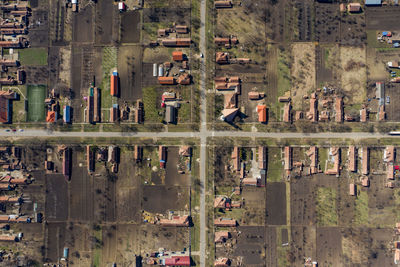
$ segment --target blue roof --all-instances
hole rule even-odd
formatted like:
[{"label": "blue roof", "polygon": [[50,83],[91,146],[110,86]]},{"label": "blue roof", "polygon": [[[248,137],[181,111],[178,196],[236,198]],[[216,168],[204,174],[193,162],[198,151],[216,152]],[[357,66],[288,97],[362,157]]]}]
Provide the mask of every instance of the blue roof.
[{"label": "blue roof", "polygon": [[365,0],[365,4],[368,5],[381,5],[381,0]]}]

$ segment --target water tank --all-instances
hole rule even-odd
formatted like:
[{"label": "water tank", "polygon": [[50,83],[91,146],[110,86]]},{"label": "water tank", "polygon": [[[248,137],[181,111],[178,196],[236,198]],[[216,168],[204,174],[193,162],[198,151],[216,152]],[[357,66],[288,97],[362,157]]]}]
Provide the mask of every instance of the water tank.
[{"label": "water tank", "polygon": [[153,65],[153,76],[156,77],[157,77],[157,65],[155,62]]},{"label": "water tank", "polygon": [[158,72],[158,76],[162,77],[163,75],[164,77],[164,69],[162,64],[160,64],[159,67]]}]

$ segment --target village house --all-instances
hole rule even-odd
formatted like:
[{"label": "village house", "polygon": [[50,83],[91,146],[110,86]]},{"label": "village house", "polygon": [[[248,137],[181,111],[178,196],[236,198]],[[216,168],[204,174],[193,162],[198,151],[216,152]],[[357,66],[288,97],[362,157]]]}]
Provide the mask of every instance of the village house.
[{"label": "village house", "polygon": [[233,161],[233,167],[235,171],[240,171],[240,151],[239,147],[235,146],[232,152],[231,158]]},{"label": "village house", "polygon": [[335,119],[336,122],[343,122],[343,116],[344,118],[343,111],[344,113],[343,101],[343,97],[336,97],[335,104],[335,110],[336,114]]},{"label": "village house", "polygon": [[291,103],[289,102],[290,103],[285,103],[283,117],[283,121],[286,122],[291,122]]},{"label": "village house", "polygon": [[214,261],[214,266],[219,267],[226,267],[230,266],[230,260],[227,258],[219,258]]},{"label": "village house", "polygon": [[390,145],[391,146],[387,146],[384,151],[384,161],[389,163],[393,163],[395,160],[395,158],[396,154],[395,156],[396,151],[394,146]]},{"label": "village house", "polygon": [[392,180],[394,180],[394,177],[395,171],[393,163],[389,163],[387,166],[387,179]]},{"label": "village house", "polygon": [[237,115],[239,111],[239,108],[235,108],[231,109],[224,109],[222,110],[222,114],[221,119],[229,123],[233,121]]},{"label": "village house", "polygon": [[143,148],[137,145],[135,145],[134,148],[134,158],[135,162],[139,162],[142,161],[143,155]]},{"label": "village house", "polygon": [[218,218],[214,220],[214,225],[218,227],[236,227],[237,223],[237,221],[233,219],[223,218]]},{"label": "village house", "polygon": [[235,93],[227,93],[225,94],[224,95],[224,109],[232,109],[237,108],[237,94]]},{"label": "village house", "polygon": [[260,146],[258,150],[258,157],[259,169],[263,170],[267,168],[267,147],[263,146]]},{"label": "village house", "polygon": [[379,105],[378,120],[380,121],[384,121],[386,120],[386,116],[385,105],[381,105],[380,107]]},{"label": "village house", "polygon": [[361,109],[360,112],[360,121],[362,122],[366,122],[368,118],[368,111],[365,107]]},{"label": "village house", "polygon": [[366,177],[363,177],[361,181],[362,181],[362,186],[367,187],[369,187],[370,183],[369,178],[365,176]]},{"label": "village house", "polygon": [[361,7],[360,3],[351,3],[347,5],[347,8],[348,12],[352,13],[356,13],[361,12]]},{"label": "village house", "polygon": [[311,95],[310,104],[310,109],[308,113],[307,114],[307,118],[313,122],[317,122],[318,120],[318,102],[316,93],[314,93]]},{"label": "village house", "polygon": [[293,161],[292,156],[293,152],[293,148],[289,146],[286,146],[284,149],[284,170],[285,170],[289,173],[291,171],[292,167],[292,163]]},{"label": "village house", "polygon": [[310,166],[310,173],[308,174],[312,175],[318,173],[318,149],[316,146],[312,146],[307,152],[307,156],[309,157],[311,161]]},{"label": "village house", "polygon": [[225,243],[230,237],[230,232],[226,231],[216,231],[215,234],[215,243]]},{"label": "village house", "polygon": [[237,94],[240,94],[241,92],[241,82],[239,77],[238,76],[234,76],[232,77],[218,77],[214,79],[215,85],[215,89],[218,91],[233,91]]},{"label": "village house", "polygon": [[357,172],[357,150],[355,146],[350,146],[348,152],[348,167],[349,171],[353,172]]},{"label": "village house", "polygon": [[249,178],[243,178],[242,180],[242,184],[245,186],[256,186],[256,187],[260,186],[260,179],[252,177],[247,177]]},{"label": "village house", "polygon": [[369,163],[370,165],[369,158],[369,148],[367,147],[363,147],[361,152],[362,168],[362,174],[364,175],[368,175],[369,173]]},{"label": "village house", "polygon": [[339,175],[340,171],[340,167],[341,149],[338,147],[334,147],[330,148],[330,154],[333,158],[334,161],[333,166],[331,169],[327,169],[325,172],[325,174],[332,175]]},{"label": "village house", "polygon": [[227,1],[215,1],[214,4],[215,8],[232,8],[233,5],[231,1],[229,0]]},{"label": "village house", "polygon": [[191,43],[191,39],[189,38],[174,38],[170,39],[163,39],[161,44],[167,47],[190,47]]},{"label": "village house", "polygon": [[188,26],[184,25],[176,25],[175,28],[176,33],[181,34],[186,34],[190,31],[189,30]]},{"label": "village house", "polygon": [[159,224],[163,226],[167,226],[184,227],[188,227],[189,225],[189,216],[187,215],[183,215],[185,216],[172,216],[172,218],[170,219],[160,219]]},{"label": "village house", "polygon": [[229,53],[225,52],[216,52],[216,63],[219,64],[229,64]]}]

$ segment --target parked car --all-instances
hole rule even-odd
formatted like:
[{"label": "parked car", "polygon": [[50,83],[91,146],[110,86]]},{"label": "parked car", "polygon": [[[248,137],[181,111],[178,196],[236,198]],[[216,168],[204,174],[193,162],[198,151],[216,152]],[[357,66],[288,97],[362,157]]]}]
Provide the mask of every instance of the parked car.
[{"label": "parked car", "polygon": [[390,102],[390,97],[388,96],[386,96],[386,103],[389,104]]}]

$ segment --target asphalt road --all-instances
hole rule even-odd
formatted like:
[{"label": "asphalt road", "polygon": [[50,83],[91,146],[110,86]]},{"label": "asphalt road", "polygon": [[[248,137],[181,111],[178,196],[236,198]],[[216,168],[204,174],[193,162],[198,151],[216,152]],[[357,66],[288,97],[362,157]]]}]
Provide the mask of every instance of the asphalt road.
[{"label": "asphalt road", "polygon": [[202,126],[200,132],[60,132],[35,129],[29,129],[22,132],[12,132],[0,131],[0,137],[24,137],[28,138],[37,137],[64,137],[87,138],[106,137],[110,138],[115,137],[126,137],[149,138],[190,138],[190,137],[203,139],[204,143],[207,137],[220,137],[267,138],[313,138],[328,139],[347,138],[351,139],[380,138],[400,138],[400,135],[393,135],[376,133],[362,132],[339,133],[337,132],[311,133],[285,132],[281,133],[273,132],[251,132],[229,131],[209,131]]}]

